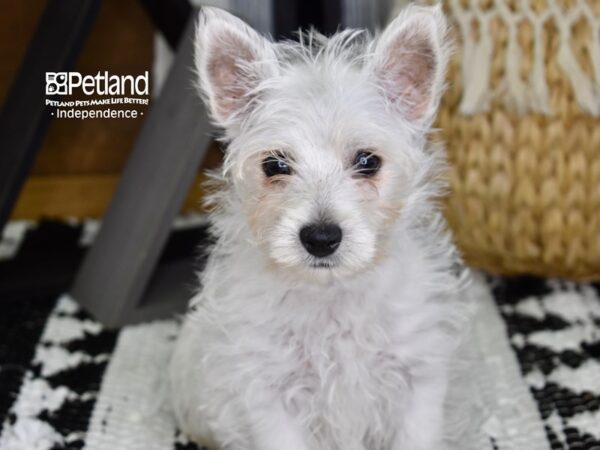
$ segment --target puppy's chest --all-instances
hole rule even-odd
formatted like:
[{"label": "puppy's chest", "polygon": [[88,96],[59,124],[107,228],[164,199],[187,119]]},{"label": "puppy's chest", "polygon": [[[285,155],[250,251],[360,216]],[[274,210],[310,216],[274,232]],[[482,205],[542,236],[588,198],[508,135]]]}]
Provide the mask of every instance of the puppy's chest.
[{"label": "puppy's chest", "polygon": [[391,398],[399,399],[407,384],[408,373],[395,355],[393,344],[389,342],[385,332],[374,325],[370,327],[364,322],[330,320],[325,322],[316,322],[302,329],[287,330],[279,335],[278,342],[281,358],[280,377],[276,384],[289,410],[301,416],[324,417],[338,424],[345,422],[347,428],[364,428],[372,420],[380,421],[389,416],[393,406],[390,402]]}]

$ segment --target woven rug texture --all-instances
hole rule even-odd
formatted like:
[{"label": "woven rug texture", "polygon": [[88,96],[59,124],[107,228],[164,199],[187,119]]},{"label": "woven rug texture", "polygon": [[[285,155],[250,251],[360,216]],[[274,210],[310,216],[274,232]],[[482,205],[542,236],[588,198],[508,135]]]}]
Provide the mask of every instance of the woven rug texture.
[{"label": "woven rug texture", "polygon": [[[39,293],[30,297],[3,301],[0,317],[0,450],[51,450],[66,449],[111,450],[193,450],[198,448],[178,432],[169,407],[165,384],[168,361],[179,327],[177,320],[171,319],[125,327],[117,331],[106,330],[77,305],[75,300],[66,295],[46,295]],[[495,278],[477,274],[466,294],[474,297],[478,306],[469,343],[471,358],[469,369],[470,399],[480,411],[473,424],[474,432],[462,450],[600,450],[600,286],[536,278]],[[9,245],[5,242],[2,247],[6,256]]]}]

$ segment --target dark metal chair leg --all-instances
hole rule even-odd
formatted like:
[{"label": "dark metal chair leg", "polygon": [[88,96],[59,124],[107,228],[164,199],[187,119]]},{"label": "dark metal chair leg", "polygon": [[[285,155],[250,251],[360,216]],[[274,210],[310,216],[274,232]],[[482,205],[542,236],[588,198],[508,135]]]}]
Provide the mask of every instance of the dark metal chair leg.
[{"label": "dark metal chair leg", "polygon": [[85,259],[71,290],[72,296],[108,327],[160,317],[170,312],[183,310],[190,296],[190,285],[194,282],[192,266],[185,261],[155,272],[156,265],[175,217],[196,174],[209,143],[211,127],[204,108],[194,87],[193,56],[193,43],[194,19],[187,26],[170,72],[159,97],[150,110],[119,183],[96,240]]}]

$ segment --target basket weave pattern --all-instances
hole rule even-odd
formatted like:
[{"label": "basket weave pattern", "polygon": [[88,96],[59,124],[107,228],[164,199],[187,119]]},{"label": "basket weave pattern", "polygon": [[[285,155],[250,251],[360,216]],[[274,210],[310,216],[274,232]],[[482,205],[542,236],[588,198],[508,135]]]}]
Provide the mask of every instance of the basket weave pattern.
[{"label": "basket weave pattern", "polygon": [[[437,123],[447,147],[451,169],[451,193],[447,201],[447,218],[468,263],[489,271],[506,274],[528,273],[577,279],[600,279],[600,119],[600,71],[600,54],[594,54],[600,44],[599,20],[600,2],[596,0],[475,0],[444,0],[444,6],[455,27],[457,48],[449,72],[449,89],[442,104]],[[466,98],[465,83],[488,84],[483,96]],[[569,17],[568,54],[564,42],[566,35],[561,17]],[[556,4],[563,8],[559,17],[547,11]],[[511,22],[497,10],[514,14]],[[477,48],[487,34],[488,43]],[[532,13],[544,20],[532,21]],[[470,67],[464,66],[465,58],[469,58]],[[575,69],[567,71],[569,64]]]}]

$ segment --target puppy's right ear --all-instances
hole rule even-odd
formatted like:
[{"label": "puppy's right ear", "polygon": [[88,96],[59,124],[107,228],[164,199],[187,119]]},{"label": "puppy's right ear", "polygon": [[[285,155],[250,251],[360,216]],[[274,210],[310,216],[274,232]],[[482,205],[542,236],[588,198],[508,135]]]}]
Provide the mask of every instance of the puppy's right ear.
[{"label": "puppy's right ear", "polygon": [[225,128],[234,128],[251,107],[258,87],[261,81],[276,74],[278,66],[273,44],[261,36],[241,20],[230,14],[217,8],[203,7],[200,13],[195,38],[195,62],[200,81],[200,86],[211,114],[217,124]]}]

